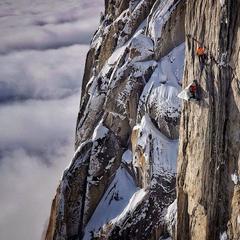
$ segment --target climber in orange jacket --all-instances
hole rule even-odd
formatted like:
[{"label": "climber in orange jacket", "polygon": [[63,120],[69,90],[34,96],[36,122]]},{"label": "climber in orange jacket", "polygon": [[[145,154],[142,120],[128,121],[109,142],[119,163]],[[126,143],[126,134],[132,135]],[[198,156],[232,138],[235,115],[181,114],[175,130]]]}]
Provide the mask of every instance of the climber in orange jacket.
[{"label": "climber in orange jacket", "polygon": [[207,53],[206,49],[203,45],[203,43],[199,41],[190,34],[186,34],[186,35],[188,38],[192,38],[197,44],[198,45],[196,49],[196,53],[199,58],[200,63],[202,66],[204,62],[207,58]]},{"label": "climber in orange jacket", "polygon": [[198,56],[203,56],[205,53],[205,48],[200,46],[198,46],[196,50]]},{"label": "climber in orange jacket", "polygon": [[200,61],[201,68],[203,68],[204,63],[207,58],[206,49],[202,46],[198,46],[196,50],[196,53],[199,58],[199,63]]}]

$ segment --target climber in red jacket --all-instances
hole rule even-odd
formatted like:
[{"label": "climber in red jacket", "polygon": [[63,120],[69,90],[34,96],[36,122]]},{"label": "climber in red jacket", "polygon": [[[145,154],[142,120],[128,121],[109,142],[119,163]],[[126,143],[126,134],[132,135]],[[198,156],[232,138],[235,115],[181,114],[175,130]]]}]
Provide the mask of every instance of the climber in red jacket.
[{"label": "climber in red jacket", "polygon": [[198,84],[197,80],[194,80],[192,84],[191,84],[189,88],[190,98],[191,99],[199,100],[198,91]]}]

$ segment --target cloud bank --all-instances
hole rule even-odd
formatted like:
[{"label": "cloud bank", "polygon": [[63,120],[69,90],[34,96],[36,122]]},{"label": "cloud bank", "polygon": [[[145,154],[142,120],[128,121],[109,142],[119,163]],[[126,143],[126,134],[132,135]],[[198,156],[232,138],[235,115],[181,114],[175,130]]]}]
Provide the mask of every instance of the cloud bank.
[{"label": "cloud bank", "polygon": [[80,88],[81,81],[80,78],[84,69],[85,58],[89,45],[74,45],[69,47],[64,47],[60,50],[32,51],[28,51],[12,53],[8,55],[0,57],[0,102],[12,101],[15,100],[38,99],[42,99],[46,100],[51,99],[57,99],[67,97],[77,92]]},{"label": "cloud bank", "polygon": [[29,100],[23,103],[19,102],[4,105],[0,109],[0,166],[0,203],[1,207],[0,224],[0,239],[10,240],[15,239],[23,240],[26,239],[32,240],[39,239],[42,233],[50,212],[51,201],[53,197],[58,183],[63,171],[70,161],[73,154],[73,143],[74,129],[79,99],[79,92],[75,95],[62,99],[44,101],[38,100]]},{"label": "cloud bank", "polygon": [[99,15],[102,8],[103,1],[97,0],[93,0],[89,1],[85,0],[70,0],[66,1],[48,0],[17,0],[19,1],[12,0],[1,3],[0,9],[0,17],[1,35],[0,54],[6,54],[16,50],[20,51],[30,49],[35,49],[40,50],[58,48],[75,44],[89,44],[90,39],[92,34],[95,30],[99,20]]},{"label": "cloud bank", "polygon": [[42,233],[50,212],[51,201],[53,197],[60,178],[64,169],[69,163],[73,154],[74,131],[79,103],[81,82],[86,55],[91,37],[98,25],[100,12],[103,7],[103,1],[99,0],[17,0],[7,0],[0,3],[0,139],[0,203],[1,207],[0,222],[0,239],[9,240],[15,239],[22,240],[35,240],[40,239]]},{"label": "cloud bank", "polygon": [[0,178],[1,200],[0,234],[0,238],[8,240],[18,239],[22,239],[36,240],[40,238],[47,220],[50,210],[50,203],[62,170],[66,165],[66,159],[70,154],[72,149],[69,149],[69,146],[64,146],[59,149],[58,155],[51,155],[51,166],[44,164],[38,155],[30,155],[23,149],[18,149],[14,150],[3,158],[0,165]]}]

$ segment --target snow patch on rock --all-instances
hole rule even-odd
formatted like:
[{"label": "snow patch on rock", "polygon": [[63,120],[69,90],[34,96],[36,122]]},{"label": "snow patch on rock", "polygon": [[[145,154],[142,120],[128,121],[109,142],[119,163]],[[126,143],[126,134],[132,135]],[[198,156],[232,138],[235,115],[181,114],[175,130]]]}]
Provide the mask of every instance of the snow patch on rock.
[{"label": "snow patch on rock", "polygon": [[221,7],[223,7],[225,3],[225,0],[220,0]]},{"label": "snow patch on rock", "polygon": [[159,6],[157,10],[154,13],[149,23],[149,30],[150,34],[154,41],[156,43],[159,38],[161,37],[162,29],[164,25],[167,21],[169,18],[177,3],[174,6],[174,0],[164,0]]},{"label": "snow patch on rock", "polygon": [[145,104],[145,108],[149,108],[149,107],[154,105],[157,109],[156,108],[157,113],[161,116],[167,115],[169,117],[178,117],[180,113],[181,107],[181,101],[177,96],[181,89],[180,85],[182,80],[184,65],[184,60],[185,44],[183,43],[177,47],[172,50],[169,54],[161,59],[158,63],[157,67],[145,87],[140,98],[140,108],[141,104]]},{"label": "snow patch on rock", "polygon": [[149,57],[153,55],[153,43],[152,39],[141,33],[141,31],[139,31],[133,38],[130,45],[130,49],[134,49],[136,50],[138,54],[137,55],[134,59],[134,61],[140,61],[145,60]]},{"label": "snow patch on rock", "polygon": [[[152,171],[152,175],[160,175],[167,171],[172,173],[176,173],[176,163],[178,148],[178,140],[170,140],[165,136],[156,128],[147,114],[142,118],[141,124],[138,126],[139,132],[139,136],[138,140],[137,145],[142,147],[144,150],[144,155],[146,159],[151,159]],[[150,135],[152,139],[154,139],[153,143],[152,150],[148,149],[150,148],[149,139],[148,141]]]},{"label": "snow patch on rock", "polygon": [[129,202],[120,215],[115,218],[111,220],[112,225],[113,224],[118,222],[126,216],[126,214],[128,214],[132,212],[138,205],[142,200],[146,194],[146,191],[143,189],[142,189],[138,190],[138,191],[134,193]]},{"label": "snow patch on rock", "polygon": [[127,150],[123,153],[122,160],[124,163],[130,164],[132,161],[133,156],[132,155],[132,151],[128,149],[129,150]]},{"label": "snow patch on rock", "polygon": [[92,136],[92,141],[96,141],[97,139],[101,139],[105,137],[108,134],[109,130],[109,129],[104,126],[103,125],[101,120],[95,129]]},{"label": "snow patch on rock", "polygon": [[220,233],[220,237],[219,240],[228,240],[228,237],[226,231],[221,234]]},{"label": "snow patch on rock", "polygon": [[132,178],[124,168],[120,167],[117,171],[115,176],[112,182],[105,193],[93,214],[85,229],[85,234],[83,240],[87,240],[91,239],[91,234],[98,231],[103,225],[108,223],[114,219],[118,219],[119,216],[123,214],[124,210],[129,204],[132,201],[131,198],[138,189],[134,182]]},{"label": "snow patch on rock", "polygon": [[173,236],[172,229],[176,224],[177,218],[177,199],[168,207],[167,212],[165,216],[165,220],[167,223],[168,230]]},{"label": "snow patch on rock", "polygon": [[233,174],[231,174],[231,178],[235,185],[237,185],[240,181],[240,176],[239,176],[235,173]]}]

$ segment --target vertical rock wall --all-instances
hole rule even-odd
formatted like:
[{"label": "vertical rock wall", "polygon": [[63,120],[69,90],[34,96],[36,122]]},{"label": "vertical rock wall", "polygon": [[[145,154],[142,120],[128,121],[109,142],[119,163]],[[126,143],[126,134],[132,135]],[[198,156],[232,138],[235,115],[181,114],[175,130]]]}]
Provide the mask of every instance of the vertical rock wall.
[{"label": "vertical rock wall", "polygon": [[[201,102],[185,102],[183,107],[180,128],[180,142],[178,162],[178,175],[177,179],[178,203],[177,239],[208,240],[223,239],[240,240],[240,187],[239,182],[240,168],[240,101],[239,80],[240,74],[239,57],[240,43],[239,39],[240,33],[240,20],[239,16],[240,6],[240,1],[227,1],[198,0],[194,1],[187,1],[186,19],[186,33],[190,34],[186,43],[186,53],[184,81],[184,87],[196,79],[200,82],[201,90]],[[195,51],[198,44],[197,41],[202,42],[207,50],[208,59],[202,69]]]}]

